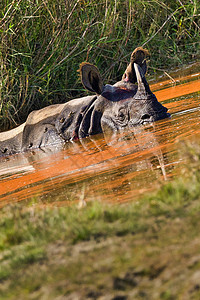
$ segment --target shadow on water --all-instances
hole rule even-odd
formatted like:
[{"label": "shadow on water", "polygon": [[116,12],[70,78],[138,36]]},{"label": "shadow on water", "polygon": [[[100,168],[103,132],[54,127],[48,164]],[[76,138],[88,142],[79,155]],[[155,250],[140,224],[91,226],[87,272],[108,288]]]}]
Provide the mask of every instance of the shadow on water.
[{"label": "shadow on water", "polygon": [[0,208],[7,204],[21,201],[28,205],[35,203],[40,206],[67,205],[73,202],[96,200],[118,203],[137,200],[139,196],[157,188],[161,181],[170,179],[179,174],[184,157],[180,157],[177,153],[178,145],[177,141],[195,135],[200,136],[199,100],[200,82],[200,74],[196,73],[182,77],[177,75],[176,80],[179,85],[170,84],[168,80],[152,85],[158,100],[164,104],[172,115],[171,119],[162,120],[144,127],[137,127],[114,134],[99,135],[72,143],[67,143],[65,149],[51,148],[15,155],[0,160]]}]

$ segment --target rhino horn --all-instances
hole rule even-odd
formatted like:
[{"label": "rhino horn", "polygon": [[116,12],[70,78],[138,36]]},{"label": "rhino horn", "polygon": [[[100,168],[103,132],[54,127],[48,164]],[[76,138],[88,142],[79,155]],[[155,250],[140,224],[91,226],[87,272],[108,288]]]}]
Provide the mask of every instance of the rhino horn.
[{"label": "rhino horn", "polygon": [[138,87],[135,97],[134,95],[134,99],[140,100],[145,99],[150,99],[155,98],[155,95],[152,93],[146,80],[144,70],[136,63],[134,63],[134,67],[137,80]]}]

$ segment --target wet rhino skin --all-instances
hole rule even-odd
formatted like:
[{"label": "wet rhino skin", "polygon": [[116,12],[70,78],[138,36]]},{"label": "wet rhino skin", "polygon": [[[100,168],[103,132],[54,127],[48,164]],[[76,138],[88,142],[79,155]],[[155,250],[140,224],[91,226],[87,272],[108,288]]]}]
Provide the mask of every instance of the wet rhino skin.
[{"label": "wet rhino skin", "polygon": [[83,85],[86,89],[95,93],[95,95],[75,99],[63,104],[52,105],[42,109],[31,112],[28,117],[25,123],[16,128],[6,132],[0,133],[0,156],[5,156],[33,149],[57,145],[63,145],[66,141],[79,139],[109,130],[116,131],[128,127],[136,126],[159,120],[168,117],[167,109],[158,102],[155,96],[151,91],[145,77],[146,69],[146,57],[149,52],[140,48],[136,48],[131,56],[131,61],[126,70],[121,81],[113,85],[104,85],[98,70],[95,66],[88,63],[82,63],[80,67],[80,72]]}]

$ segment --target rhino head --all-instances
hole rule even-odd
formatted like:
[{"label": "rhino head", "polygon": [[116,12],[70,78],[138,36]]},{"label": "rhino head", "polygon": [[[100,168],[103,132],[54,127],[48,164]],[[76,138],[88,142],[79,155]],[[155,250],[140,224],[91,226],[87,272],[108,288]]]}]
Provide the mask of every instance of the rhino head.
[{"label": "rhino head", "polygon": [[[75,130],[75,136],[80,138],[98,133],[107,131],[108,129],[115,130],[119,130],[125,127],[130,127],[145,124],[169,117],[170,115],[165,107],[158,102],[155,95],[151,91],[145,77],[146,69],[146,57],[149,53],[147,51],[141,48],[137,48],[131,55],[131,61],[124,74],[121,81],[113,85],[103,85],[103,82],[98,70],[95,66],[88,63],[82,63],[80,66],[80,70],[82,82],[85,88],[90,91],[96,93],[96,97],[91,99],[89,105],[84,108],[79,116],[79,122]],[[64,124],[57,127],[58,131],[62,132],[63,137],[65,138],[69,137],[69,127]],[[65,110],[69,111],[67,107],[59,117],[61,121],[66,114]]]}]

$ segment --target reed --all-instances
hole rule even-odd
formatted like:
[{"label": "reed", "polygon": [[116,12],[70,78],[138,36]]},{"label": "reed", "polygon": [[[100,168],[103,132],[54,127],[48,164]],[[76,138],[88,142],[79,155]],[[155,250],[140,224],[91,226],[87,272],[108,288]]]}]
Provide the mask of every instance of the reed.
[{"label": "reed", "polygon": [[105,0],[58,0],[2,0],[0,4],[0,32],[1,36],[0,45],[0,128],[8,129],[23,122],[30,111],[40,108],[52,103],[60,103],[84,94],[76,71],[82,61],[89,61],[97,65],[103,75],[105,82],[113,82],[120,79],[128,61],[130,54],[135,47],[144,45],[152,53],[150,73],[156,72],[157,68],[165,70],[169,68],[188,63],[198,58],[199,50],[199,10],[200,4],[198,0],[154,1],[113,0],[109,1]]}]

